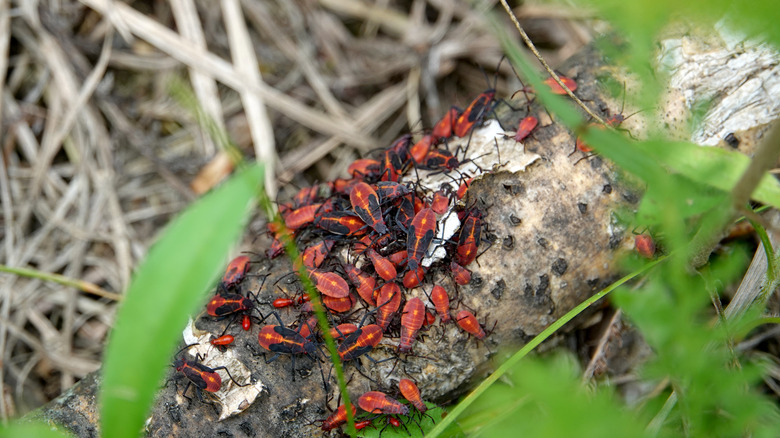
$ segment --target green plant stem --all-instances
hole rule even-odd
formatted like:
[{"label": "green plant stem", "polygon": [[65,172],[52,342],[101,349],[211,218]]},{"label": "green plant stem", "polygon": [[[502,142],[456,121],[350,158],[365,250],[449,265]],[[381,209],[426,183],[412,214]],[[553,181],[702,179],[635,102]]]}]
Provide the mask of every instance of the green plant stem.
[{"label": "green plant stem", "polygon": [[[334,338],[331,335],[327,317],[320,297],[303,264],[298,262],[300,258],[296,244],[289,233],[281,232],[280,236],[286,252],[294,267],[298,266],[297,273],[309,297],[327,348],[336,373],[337,380],[344,403],[347,417],[347,431],[352,438],[356,437],[355,420],[352,414],[351,401],[347,390],[347,386],[343,368]],[[270,199],[262,192],[260,198],[261,205],[267,216],[273,220],[281,230],[286,230],[286,226],[280,216],[274,213]]]},{"label": "green plant stem", "polygon": [[33,269],[12,267],[4,265],[0,265],[0,272],[7,272],[26,277],[40,279],[57,283],[62,285],[76,288],[85,292],[118,301],[122,300],[123,296],[119,294],[107,291],[92,283],[68,277],[58,274],[45,272]]},{"label": "green plant stem", "polygon": [[664,256],[647,264],[640,269],[623,277],[581,303],[550,325],[500,366],[456,406],[449,413],[426,437],[433,438],[438,436],[466,409],[494,383],[503,376],[523,358],[540,344],[587,308],[628,281],[646,272],[667,258],[669,256]]}]

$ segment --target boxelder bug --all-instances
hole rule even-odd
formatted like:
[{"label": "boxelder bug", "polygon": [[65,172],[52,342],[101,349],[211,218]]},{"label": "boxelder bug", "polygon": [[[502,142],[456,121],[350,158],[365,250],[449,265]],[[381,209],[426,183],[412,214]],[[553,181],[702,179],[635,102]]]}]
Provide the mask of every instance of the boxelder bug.
[{"label": "boxelder bug", "polygon": [[495,99],[495,89],[491,89],[482,93],[474,99],[468,107],[455,120],[453,127],[453,134],[458,137],[466,137],[473,128],[475,124],[481,122],[484,118],[486,114],[493,110]]},{"label": "boxelder bug", "polygon": [[244,278],[251,262],[249,256],[242,255],[231,260],[223,276],[220,284],[220,288],[226,291],[238,285]]},{"label": "boxelder bug", "polygon": [[380,234],[385,234],[388,230],[383,218],[378,196],[375,190],[371,186],[364,182],[358,182],[352,189],[350,193],[350,200],[354,211],[363,221]]},{"label": "boxelder bug", "polygon": [[472,262],[476,257],[481,235],[481,213],[477,210],[471,210],[466,217],[461,226],[459,240],[455,256],[455,261],[462,266],[466,266]]},{"label": "boxelder bug", "polygon": [[418,266],[416,270],[408,270],[404,275],[402,281],[403,284],[408,290],[417,286],[421,283],[423,279],[425,274],[425,270],[422,266]]},{"label": "boxelder bug", "polygon": [[359,328],[351,334],[346,336],[346,339],[338,346],[337,351],[339,356],[342,361],[348,361],[353,360],[369,352],[379,344],[383,336],[383,329],[379,326],[375,324],[370,324]]},{"label": "boxelder bug", "polygon": [[274,313],[280,325],[265,325],[260,331],[258,335],[258,341],[261,347],[271,352],[276,353],[271,359],[266,360],[266,364],[272,362],[282,354],[287,354],[291,355],[292,365],[292,373],[293,381],[295,381],[295,356],[301,354],[305,354],[313,359],[320,353],[317,345],[308,338],[300,334],[301,325],[298,331],[285,327],[282,322],[278,314]]},{"label": "boxelder bug", "polygon": [[366,253],[370,259],[375,269],[377,274],[385,281],[389,281],[393,279],[397,276],[397,272],[394,265],[386,258],[382,256],[372,249],[368,249]]},{"label": "boxelder bug", "polygon": [[410,379],[401,379],[398,384],[401,393],[405,399],[412,403],[413,406],[419,411],[423,413],[427,411],[427,407],[422,400],[420,395],[420,391],[416,384]]},{"label": "boxelder bug", "polygon": [[317,270],[310,270],[309,273],[317,289],[323,294],[335,298],[346,298],[349,294],[349,287],[344,279],[334,272],[321,272]]},{"label": "boxelder bug", "polygon": [[442,286],[438,285],[434,285],[430,297],[433,304],[436,310],[440,317],[442,323],[450,322],[449,306],[450,302],[449,297],[446,291]]},{"label": "boxelder bug", "polygon": [[350,175],[354,178],[361,178],[372,177],[381,173],[381,163],[375,159],[356,159],[352,164],[350,164],[347,170]]},{"label": "boxelder bug", "polygon": [[[341,404],[334,413],[330,415],[327,419],[323,421],[322,427],[321,427],[323,431],[330,431],[334,429],[339,427],[347,422],[347,416],[346,405]],[[353,404],[351,408],[353,419],[355,416],[357,411]]]},{"label": "boxelder bug", "polygon": [[436,144],[445,139],[452,137],[453,133],[453,126],[461,113],[456,107],[452,107],[442,119],[441,119],[435,124],[431,134],[435,140]]},{"label": "boxelder bug", "polygon": [[461,310],[456,317],[457,324],[464,330],[481,340],[485,338],[486,334],[476,318],[472,313],[466,310]]},{"label": "boxelder bug", "polygon": [[366,223],[358,216],[346,211],[331,211],[333,212],[322,213],[318,214],[313,223],[317,227],[334,234],[349,236],[359,235],[365,233],[366,227]]},{"label": "boxelder bug", "polygon": [[399,347],[399,352],[407,352],[411,351],[413,341],[417,332],[422,326],[425,319],[425,306],[420,298],[415,297],[407,301],[402,313],[401,322],[401,331]]},{"label": "boxelder bug", "polygon": [[222,317],[240,312],[246,312],[250,311],[254,308],[254,304],[252,300],[239,294],[227,294],[223,295],[215,295],[207,304],[207,312],[210,316],[217,317]]},{"label": "boxelder bug", "polygon": [[519,123],[517,132],[514,137],[515,141],[520,142],[530,135],[531,131],[538,125],[538,120],[536,117],[529,115],[521,120]]},{"label": "boxelder bug", "polygon": [[[565,95],[568,93],[551,77],[549,77],[542,82],[548,86],[553,94],[561,95]],[[559,74],[560,81],[573,92],[577,90],[578,86],[576,82],[572,79]]]},{"label": "boxelder bug", "polygon": [[408,415],[409,411],[407,406],[379,391],[369,391],[360,396],[358,403],[361,409],[362,409],[369,413],[380,414],[393,414]]},{"label": "boxelder bug", "polygon": [[357,290],[362,299],[372,306],[376,304],[373,295],[376,284],[376,280],[369,274],[363,271],[351,264],[345,263],[344,268],[348,277]]},{"label": "boxelder bug", "polygon": [[450,269],[453,275],[455,282],[460,285],[464,285],[468,284],[471,280],[471,272],[467,269],[457,263],[457,262],[453,261],[450,264]]},{"label": "boxelder bug", "polygon": [[357,300],[354,294],[350,293],[347,297],[340,298],[336,298],[325,295],[322,296],[323,305],[333,312],[344,313],[352,309]]},{"label": "boxelder bug", "polygon": [[[203,402],[200,391],[203,390],[213,393],[219,391],[222,386],[222,379],[216,371],[223,370],[227,373],[232,382],[238,386],[247,386],[248,384],[240,384],[233,379],[228,369],[224,366],[211,368],[199,362],[202,358],[199,354],[194,360],[190,360],[182,358],[175,359],[172,365],[176,371],[181,372],[189,381],[181,395],[190,400],[192,400],[186,396],[186,392],[190,385],[194,384],[196,388],[196,392],[200,400]],[[193,345],[187,345],[182,350],[190,347]]]},{"label": "boxelder bug", "polygon": [[324,204],[318,203],[301,207],[290,212],[284,218],[286,227],[292,230],[296,230],[310,224],[314,221],[316,212]]},{"label": "boxelder bug", "polygon": [[416,270],[432,241],[436,230],[436,214],[429,208],[424,208],[417,213],[410,224],[407,240],[407,266],[409,270]]},{"label": "boxelder bug", "polygon": [[644,257],[649,259],[653,258],[656,250],[656,246],[654,241],[650,235],[646,234],[639,234],[635,236],[635,249],[637,253]]},{"label": "boxelder bug", "polygon": [[377,323],[384,331],[387,327],[400,306],[402,294],[399,286],[394,282],[388,282],[381,287],[377,299],[378,310]]},{"label": "boxelder bug", "polygon": [[436,141],[434,135],[424,135],[421,140],[416,143],[411,147],[409,151],[412,162],[416,165],[421,164],[429,152],[432,146]]}]

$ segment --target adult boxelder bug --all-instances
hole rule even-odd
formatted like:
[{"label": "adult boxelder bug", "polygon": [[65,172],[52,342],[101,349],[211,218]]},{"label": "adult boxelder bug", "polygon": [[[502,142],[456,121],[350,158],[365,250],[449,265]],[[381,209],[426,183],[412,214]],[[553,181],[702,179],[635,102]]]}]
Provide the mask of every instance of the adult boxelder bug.
[{"label": "adult boxelder bug", "polygon": [[382,256],[372,249],[368,249],[366,253],[370,259],[378,275],[383,279],[388,281],[393,279],[398,275],[394,265],[386,258]]},{"label": "adult boxelder bug", "polygon": [[488,113],[492,111],[495,100],[495,89],[491,89],[482,93],[474,99],[468,107],[455,120],[453,127],[453,134],[458,137],[466,137],[473,128],[475,124],[481,122]]},{"label": "adult boxelder bug", "polygon": [[476,257],[481,235],[481,213],[477,210],[471,210],[464,220],[460,230],[459,242],[457,246],[455,257],[455,261],[462,266],[466,266],[472,262]]},{"label": "adult boxelder bug", "polygon": [[442,286],[438,285],[434,285],[430,297],[433,304],[443,323],[449,322],[451,318],[450,319],[449,306],[450,302],[449,297],[446,291]]},{"label": "adult boxelder bug", "polygon": [[[322,427],[321,427],[323,431],[330,431],[334,429],[339,427],[347,422],[347,416],[346,405],[340,405],[333,414],[323,421]],[[350,405],[351,409],[353,418],[355,417],[357,411],[354,405]]]},{"label": "adult boxelder bug", "polygon": [[222,317],[240,312],[246,312],[250,311],[254,308],[254,304],[252,300],[239,294],[227,294],[223,295],[215,295],[207,304],[207,312],[210,316],[217,317]]},{"label": "adult boxelder bug", "polygon": [[354,332],[346,337],[346,339],[338,346],[337,351],[339,356],[342,361],[348,361],[353,360],[369,352],[379,344],[383,336],[383,328],[375,324],[370,324],[359,328]]},{"label": "adult boxelder bug", "polygon": [[538,119],[536,117],[529,115],[521,120],[519,123],[517,132],[514,138],[517,142],[520,142],[530,135],[531,131],[536,127],[538,123]]},{"label": "adult boxelder bug", "polygon": [[407,301],[402,313],[401,322],[401,330],[399,348],[399,352],[407,352],[411,351],[412,344],[417,332],[422,326],[425,319],[425,306],[420,298],[415,297]]},{"label": "adult boxelder bug", "polygon": [[387,328],[394,315],[400,307],[402,293],[399,286],[394,282],[388,282],[381,287],[376,301],[378,306],[377,324],[384,330]]},{"label": "adult boxelder bug", "polygon": [[321,272],[315,269],[316,270],[310,270],[309,273],[317,289],[323,294],[335,298],[346,298],[349,294],[349,287],[344,279],[334,272]]},{"label": "adult boxelder bug", "polygon": [[223,276],[220,284],[220,288],[226,291],[238,285],[244,278],[251,262],[249,256],[242,255],[231,260]]},{"label": "adult boxelder bug", "polygon": [[354,211],[364,222],[380,234],[385,234],[388,230],[383,218],[378,196],[375,190],[371,186],[364,182],[358,182],[352,189],[350,193],[350,200]]},{"label": "adult boxelder bug", "polygon": [[481,340],[485,338],[486,334],[476,318],[472,313],[466,310],[461,310],[456,317],[456,321],[459,326],[464,330]]},{"label": "adult boxelder bug", "polygon": [[317,345],[308,338],[300,334],[301,325],[298,331],[285,327],[280,319],[278,314],[275,315],[280,325],[267,325],[262,328],[258,335],[258,341],[261,347],[276,354],[272,358],[267,360],[266,363],[270,363],[282,354],[287,354],[291,355],[292,365],[292,374],[293,382],[295,379],[295,356],[301,354],[305,354],[314,359],[319,352]]},{"label": "adult boxelder bug", "polygon": [[315,218],[313,222],[315,226],[334,234],[349,236],[360,235],[361,231],[365,232],[366,224],[359,216],[346,211],[333,211],[329,212],[321,213]]},{"label": "adult boxelder bug", "polygon": [[436,214],[429,208],[424,208],[417,213],[410,224],[407,239],[407,266],[409,270],[416,270],[424,255],[433,239],[436,229]]},{"label": "adult boxelder bug", "polygon": [[445,149],[431,149],[424,159],[422,164],[418,165],[419,168],[429,170],[452,170],[460,166],[461,163],[458,160],[452,153]]},{"label": "adult boxelder bug", "polygon": [[[227,373],[233,383],[240,387],[247,386],[247,384],[242,385],[235,381],[227,368],[223,366],[211,368],[199,362],[202,358],[198,355],[195,360],[190,360],[182,358],[175,359],[172,365],[177,371],[182,373],[189,381],[182,394],[185,398],[190,399],[185,394],[191,383],[195,385],[198,397],[202,400],[200,390],[214,393],[220,390],[222,386],[222,379],[216,371],[223,370]],[[191,347],[193,345],[189,345],[183,348]]]},{"label": "adult boxelder bug", "polygon": [[380,203],[407,195],[411,193],[411,189],[404,185],[396,182],[388,181],[380,181],[375,184],[375,190],[379,198]]},{"label": "adult boxelder bug", "polygon": [[398,384],[401,393],[405,399],[412,403],[413,406],[419,411],[423,413],[427,411],[427,407],[421,398],[419,389],[413,381],[409,379],[401,379]]},{"label": "adult boxelder bug", "polygon": [[358,401],[358,406],[362,409],[369,413],[380,414],[393,414],[408,415],[409,411],[407,406],[379,391],[370,391],[362,394]]},{"label": "adult boxelder bug", "polygon": [[350,164],[347,170],[350,175],[354,178],[364,178],[378,175],[381,171],[381,163],[376,160],[363,158],[355,160],[352,164]]}]

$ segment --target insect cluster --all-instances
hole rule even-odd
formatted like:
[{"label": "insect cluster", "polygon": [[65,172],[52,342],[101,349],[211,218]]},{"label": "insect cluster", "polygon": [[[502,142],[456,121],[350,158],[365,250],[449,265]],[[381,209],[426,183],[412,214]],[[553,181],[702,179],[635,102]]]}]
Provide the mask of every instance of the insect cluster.
[{"label": "insect cluster", "polygon": [[[471,283],[470,265],[476,260],[483,243],[483,219],[488,207],[478,208],[466,197],[471,182],[487,166],[503,166],[493,157],[491,162],[479,161],[481,152],[468,151],[472,139],[496,122],[492,120],[476,133],[473,128],[482,126],[496,105],[495,89],[480,94],[463,112],[453,107],[416,143],[410,135],[404,135],[374,157],[357,159],[348,168],[349,178],[340,178],[298,190],[290,202],[278,204],[281,220],[269,222],[266,228],[273,241],[265,256],[272,259],[283,255],[286,240],[291,238],[302,253],[292,262],[296,271],[304,270],[315,287],[328,318],[330,335],[336,340],[339,359],[362,373],[362,357],[377,361],[369,354],[382,344],[382,352],[397,363],[415,355],[415,343],[421,332],[438,319],[441,325],[454,323],[464,334],[481,341],[489,335],[472,310],[464,304],[457,286]],[[243,255],[231,261],[220,284],[206,307],[210,317],[240,319],[243,330],[252,330],[253,321],[260,322],[257,341],[269,364],[282,355],[290,356],[295,380],[295,359],[305,356],[318,364],[325,363],[323,341],[309,295],[301,288],[292,293],[277,283],[266,286],[280,295],[262,302],[250,291],[242,291],[242,282],[248,275],[251,259]],[[385,416],[389,425],[401,424],[426,409],[415,382],[403,378],[394,394],[384,394],[392,385],[369,378],[371,389],[356,400],[358,426],[366,427],[378,416]],[[320,425],[326,431],[340,427],[346,420],[346,407],[342,405]],[[210,342],[218,348],[226,348],[235,340],[226,330]],[[496,135],[514,142],[526,137],[534,127],[525,122],[516,136]],[[326,393],[333,382],[331,373],[319,367]],[[282,310],[296,319],[287,325],[279,315]],[[401,403],[392,398],[397,393],[410,403]],[[534,155],[526,165],[539,157]],[[453,281],[441,281],[446,276]]]}]

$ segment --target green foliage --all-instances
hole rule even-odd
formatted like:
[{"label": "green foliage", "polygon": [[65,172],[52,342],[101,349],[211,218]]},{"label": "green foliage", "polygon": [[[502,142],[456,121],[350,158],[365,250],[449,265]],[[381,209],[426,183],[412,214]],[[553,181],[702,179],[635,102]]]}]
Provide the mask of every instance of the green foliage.
[{"label": "green foliage", "polygon": [[559,356],[549,360],[528,360],[520,363],[509,375],[511,384],[498,386],[475,405],[474,412],[484,420],[478,425],[472,424],[470,436],[499,437],[520,436],[545,437],[588,437],[599,438],[607,436],[622,437],[645,437],[644,428],[637,414],[620,405],[607,388],[593,393],[581,385],[575,361],[567,356]]},{"label": "green foliage", "polygon": [[172,350],[189,314],[200,304],[205,292],[217,279],[225,264],[229,249],[239,238],[249,212],[249,206],[259,190],[263,172],[261,166],[250,166],[236,173],[229,181],[197,201],[168,226],[164,234],[152,248],[135,275],[121,307],[106,351],[101,398],[101,420],[103,435],[113,437],[135,437],[139,434],[165,368],[170,364]]},{"label": "green foliage", "polygon": [[28,438],[58,438],[71,437],[74,436],[62,430],[40,423],[25,423],[17,422],[17,423],[2,427],[0,427],[0,438],[17,438],[21,437]]}]

